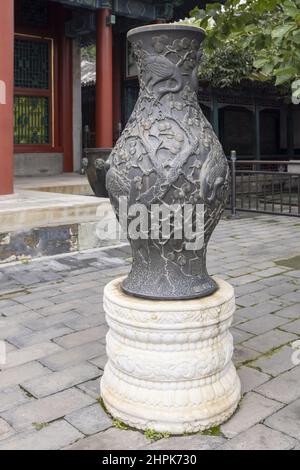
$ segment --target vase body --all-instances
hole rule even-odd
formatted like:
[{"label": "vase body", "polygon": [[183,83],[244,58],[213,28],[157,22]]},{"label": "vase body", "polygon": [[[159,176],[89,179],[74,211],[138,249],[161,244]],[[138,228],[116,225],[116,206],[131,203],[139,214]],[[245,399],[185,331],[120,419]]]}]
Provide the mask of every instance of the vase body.
[{"label": "vase body", "polygon": [[[229,172],[227,161],[221,146],[211,126],[203,114],[198,103],[197,94],[198,83],[197,74],[201,54],[199,49],[205,33],[199,28],[180,25],[153,25],[134,29],[128,33],[128,39],[131,43],[137,63],[140,87],[140,94],[131,118],[109,158],[110,169],[107,174],[106,185],[113,207],[120,221],[119,204],[120,197],[126,198],[129,208],[137,203],[146,207],[149,214],[148,237],[129,239],[132,248],[133,262],[131,272],[121,285],[126,293],[147,298],[167,300],[195,298],[210,295],[218,288],[215,281],[208,275],[206,265],[206,248],[211,235],[222,214],[227,196]],[[192,249],[187,247],[188,241],[185,235],[180,238],[174,237],[174,223],[169,238],[153,237],[150,212],[154,205],[182,208],[186,205],[203,207],[203,244]],[[127,227],[131,221],[130,215],[126,220]]]}]

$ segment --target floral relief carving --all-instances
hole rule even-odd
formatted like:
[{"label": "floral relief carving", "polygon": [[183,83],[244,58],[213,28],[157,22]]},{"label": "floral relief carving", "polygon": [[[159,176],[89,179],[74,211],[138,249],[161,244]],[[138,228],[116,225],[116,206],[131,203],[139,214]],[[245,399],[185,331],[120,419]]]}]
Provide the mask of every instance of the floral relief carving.
[{"label": "floral relief carving", "polygon": [[117,216],[119,208],[118,197],[126,196],[129,206],[138,202],[144,204],[150,212],[152,204],[204,204],[205,231],[203,248],[194,250],[186,250],[186,240],[175,240],[174,235],[175,226],[171,226],[171,235],[169,240],[151,239],[150,234],[148,240],[130,240],[133,254],[133,264],[132,271],[122,284],[127,293],[153,298],[190,298],[204,296],[216,290],[216,285],[207,273],[206,266],[206,247],[212,232],[219,220],[227,197],[229,172],[227,162],[221,146],[209,123],[204,116],[197,101],[197,91],[198,85],[197,74],[201,53],[200,45],[203,37],[201,30],[194,28],[190,30],[169,28],[163,25],[158,25],[144,32],[138,28],[129,35],[137,65],[140,85],[140,94],[132,115],[123,133],[110,156],[110,169],[107,175],[107,188]]}]

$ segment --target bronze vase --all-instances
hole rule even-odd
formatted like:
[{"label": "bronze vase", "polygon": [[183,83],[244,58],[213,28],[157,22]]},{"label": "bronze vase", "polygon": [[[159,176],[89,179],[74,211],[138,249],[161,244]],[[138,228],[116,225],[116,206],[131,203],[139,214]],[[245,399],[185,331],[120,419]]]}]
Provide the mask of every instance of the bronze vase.
[{"label": "bronze vase", "polygon": [[[121,286],[126,293],[140,297],[165,300],[188,299],[210,295],[218,288],[215,282],[209,275],[206,266],[206,254],[208,241],[223,212],[228,192],[229,172],[228,164],[221,145],[210,124],[204,116],[197,99],[199,61],[201,60],[201,43],[204,37],[204,31],[194,26],[167,24],[159,24],[135,28],[128,33],[128,39],[132,45],[138,68],[140,94],[134,110],[123,132],[109,158],[110,169],[107,174],[106,185],[114,209],[120,220],[119,197],[126,198],[129,207],[137,203],[147,206],[150,224],[147,238],[129,239],[132,249],[133,260],[131,272]],[[174,222],[168,239],[151,237],[151,209],[154,205],[183,207],[187,205],[203,207],[203,245],[195,249],[187,249],[187,240],[184,236],[180,239],[174,237]],[[130,215],[125,223],[130,224]]]}]

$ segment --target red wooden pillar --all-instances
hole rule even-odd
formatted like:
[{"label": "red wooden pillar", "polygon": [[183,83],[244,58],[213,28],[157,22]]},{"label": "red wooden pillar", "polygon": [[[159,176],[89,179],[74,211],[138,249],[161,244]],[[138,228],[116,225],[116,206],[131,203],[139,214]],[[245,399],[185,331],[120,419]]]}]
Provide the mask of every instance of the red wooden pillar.
[{"label": "red wooden pillar", "polygon": [[59,89],[59,115],[60,141],[63,148],[64,157],[63,168],[64,172],[73,172],[73,86],[72,88],[73,78],[72,49],[72,40],[65,36],[65,21],[70,19],[71,15],[71,11],[65,10],[63,5],[59,5],[57,12],[59,16],[59,33],[60,37],[59,42],[59,68],[60,72],[58,85]]},{"label": "red wooden pillar", "polygon": [[62,41],[62,84],[61,82],[62,90],[62,122],[61,120],[62,128],[63,143],[64,157],[64,172],[73,172],[73,107],[72,103],[73,99],[73,89],[72,85],[73,81],[72,54],[72,40],[63,36]]},{"label": "red wooden pillar", "polygon": [[113,67],[112,63],[113,59],[112,48],[112,26],[107,24],[107,18],[111,13],[110,9],[100,9],[97,13],[97,28],[96,51],[96,147],[103,148],[109,148],[113,147]]},{"label": "red wooden pillar", "polygon": [[14,0],[1,0],[0,13],[0,104],[0,195],[10,194],[13,193],[13,85],[14,79],[13,75],[14,41]]},{"label": "red wooden pillar", "polygon": [[120,34],[114,36],[113,69],[113,118],[114,142],[119,138],[120,131],[120,127],[122,124],[121,96],[121,81],[122,69],[121,65],[122,57],[121,39]]}]

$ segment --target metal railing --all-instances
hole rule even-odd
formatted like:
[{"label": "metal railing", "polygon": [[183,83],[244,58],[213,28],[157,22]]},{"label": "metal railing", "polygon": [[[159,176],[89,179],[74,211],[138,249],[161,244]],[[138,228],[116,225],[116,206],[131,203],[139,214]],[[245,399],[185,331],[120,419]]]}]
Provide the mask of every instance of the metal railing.
[{"label": "metal railing", "polygon": [[238,211],[252,212],[300,217],[300,161],[290,161],[258,160],[254,161],[248,160],[237,160],[236,152],[232,150],[230,159],[231,175],[231,191],[229,205],[232,217],[236,217]]}]

